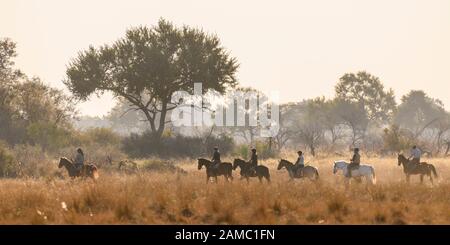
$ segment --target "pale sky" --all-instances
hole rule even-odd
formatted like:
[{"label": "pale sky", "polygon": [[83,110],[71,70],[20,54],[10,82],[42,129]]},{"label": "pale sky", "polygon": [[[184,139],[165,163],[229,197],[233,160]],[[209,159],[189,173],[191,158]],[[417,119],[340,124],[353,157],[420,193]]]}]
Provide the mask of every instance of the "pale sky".
[{"label": "pale sky", "polygon": [[[269,1],[231,0],[223,1],[201,0],[128,1],[95,0],[0,0],[0,37],[9,37],[18,43],[18,53],[17,66],[27,74],[39,76],[54,87],[65,88],[62,83],[68,61],[90,45],[100,45],[112,42],[123,36],[127,28],[139,25],[155,25],[161,16],[179,25],[185,24],[202,28],[206,31],[218,35],[222,43],[241,64],[238,76],[241,85],[254,87],[263,91],[278,90],[282,102],[297,101],[318,96],[333,97],[334,85],[344,73],[365,70],[379,77],[386,87],[395,89],[397,99],[412,89],[423,89],[431,96],[442,100],[450,110],[450,0],[322,0],[287,1],[277,0]],[[105,115],[114,104],[109,96],[80,105],[80,113],[88,115]]]}]

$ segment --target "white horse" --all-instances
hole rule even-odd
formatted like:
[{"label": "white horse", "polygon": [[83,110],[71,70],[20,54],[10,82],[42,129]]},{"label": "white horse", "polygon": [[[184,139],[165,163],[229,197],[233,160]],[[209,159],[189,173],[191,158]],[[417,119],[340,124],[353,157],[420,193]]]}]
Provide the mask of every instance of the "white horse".
[{"label": "white horse", "polygon": [[[371,184],[376,184],[376,179],[375,172],[373,167],[369,165],[365,165],[361,164],[358,169],[353,169],[351,173],[352,177],[352,178],[357,177],[365,177],[366,181]],[[340,160],[334,162],[333,173],[334,174],[341,170],[344,176],[347,176],[348,166],[350,164],[342,160]]]}]

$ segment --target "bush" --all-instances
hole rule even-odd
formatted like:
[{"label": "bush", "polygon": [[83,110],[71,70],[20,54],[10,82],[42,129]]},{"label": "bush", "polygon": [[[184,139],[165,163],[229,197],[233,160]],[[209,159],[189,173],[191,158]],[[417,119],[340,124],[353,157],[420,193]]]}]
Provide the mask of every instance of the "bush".
[{"label": "bush", "polygon": [[16,177],[18,173],[17,172],[17,163],[12,153],[11,152],[3,142],[0,142],[0,177]]},{"label": "bush", "polygon": [[51,159],[43,150],[40,146],[22,145],[16,145],[13,149],[15,157],[20,165],[20,176],[34,177],[36,178],[46,176],[53,174],[57,171],[57,163],[49,159]]},{"label": "bush", "polygon": [[384,151],[387,152],[394,152],[398,153],[402,151],[410,148],[414,143],[414,137],[407,131],[400,128],[399,126],[395,125],[390,125],[390,127],[384,129],[383,139]]},{"label": "bush", "polygon": [[58,127],[48,122],[42,122],[38,123],[34,123],[28,126],[27,129],[28,142],[34,145],[41,145],[44,151],[48,151],[53,152],[62,147],[70,145],[72,136],[72,132],[66,128]]},{"label": "bush", "polygon": [[76,144],[85,146],[96,145],[106,146],[109,145],[116,145],[120,144],[121,139],[119,135],[112,130],[113,129],[107,128],[98,127],[96,128],[91,128],[77,134],[76,139]]},{"label": "bush", "polygon": [[206,139],[198,137],[191,137],[179,135],[175,136],[165,136],[160,139],[155,138],[149,131],[141,135],[133,134],[123,140],[123,151],[130,156],[138,158],[151,156],[168,157],[187,157],[196,158],[203,155],[211,153],[214,146],[219,146],[222,153],[227,155],[233,149],[234,145],[233,139],[224,135],[210,137]]}]

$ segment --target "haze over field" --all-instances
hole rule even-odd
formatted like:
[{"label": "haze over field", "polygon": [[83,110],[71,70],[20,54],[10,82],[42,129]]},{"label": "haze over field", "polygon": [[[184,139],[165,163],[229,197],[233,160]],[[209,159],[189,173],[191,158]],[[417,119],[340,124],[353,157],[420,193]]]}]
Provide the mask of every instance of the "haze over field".
[{"label": "haze over field", "polygon": [[[69,60],[92,44],[96,46],[112,42],[123,36],[127,28],[140,25],[154,26],[160,17],[168,18],[176,24],[202,27],[207,32],[215,33],[241,65],[237,75],[242,85],[255,87],[263,91],[278,90],[281,95],[281,102],[297,101],[322,95],[332,97],[334,93],[334,85],[344,73],[365,70],[379,77],[386,87],[391,87],[395,90],[397,99],[412,89],[425,90],[431,97],[441,99],[449,110],[450,98],[447,93],[450,87],[449,61],[450,53],[450,2],[445,0],[419,1],[387,1],[358,1],[354,0],[332,1],[228,1],[224,2],[198,1],[110,1],[0,0],[2,12],[0,16],[0,36],[9,37],[18,43],[18,54],[17,65],[27,74],[38,76],[53,86],[66,89],[62,82]],[[109,96],[79,105],[80,113],[88,115],[105,115],[113,105]]]}]

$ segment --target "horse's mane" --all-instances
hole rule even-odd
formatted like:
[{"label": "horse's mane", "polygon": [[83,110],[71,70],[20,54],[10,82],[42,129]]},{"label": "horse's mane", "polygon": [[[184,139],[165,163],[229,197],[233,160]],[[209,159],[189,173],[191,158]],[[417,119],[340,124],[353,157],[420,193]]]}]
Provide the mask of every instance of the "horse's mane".
[{"label": "horse's mane", "polygon": [[198,158],[198,161],[201,162],[212,162],[210,160],[203,158]]},{"label": "horse's mane", "polygon": [[286,163],[293,164],[293,163],[288,160],[284,159],[281,159],[281,161],[288,162]]},{"label": "horse's mane", "polygon": [[72,164],[74,163],[69,159],[66,157],[61,157],[62,158],[59,160],[63,160],[68,162]]}]

